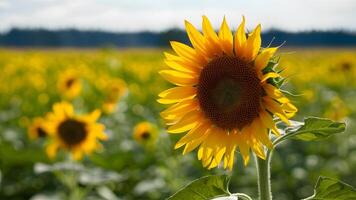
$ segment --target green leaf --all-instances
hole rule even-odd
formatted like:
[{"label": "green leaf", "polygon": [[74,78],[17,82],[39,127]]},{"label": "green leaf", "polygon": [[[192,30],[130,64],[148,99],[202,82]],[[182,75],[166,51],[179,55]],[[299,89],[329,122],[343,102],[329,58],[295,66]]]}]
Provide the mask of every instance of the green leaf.
[{"label": "green leaf", "polygon": [[326,177],[319,177],[314,190],[314,195],[308,198],[305,199],[310,200],[347,200],[356,199],[356,189],[349,185],[338,180]]},{"label": "green leaf", "polygon": [[275,142],[276,145],[280,142],[290,138],[293,139],[307,141],[316,141],[324,139],[329,137],[337,133],[340,133],[344,131],[346,126],[345,123],[332,121],[333,120],[314,117],[309,117],[304,120],[304,124],[294,127],[285,129],[286,133],[283,137],[278,138]]},{"label": "green leaf", "polygon": [[229,196],[230,194],[228,190],[228,186],[230,178],[226,175],[216,175],[212,176],[208,176],[197,179],[190,183],[186,186],[170,197],[169,196],[168,200],[183,200],[187,199],[192,200],[208,200],[216,197],[223,196]]}]

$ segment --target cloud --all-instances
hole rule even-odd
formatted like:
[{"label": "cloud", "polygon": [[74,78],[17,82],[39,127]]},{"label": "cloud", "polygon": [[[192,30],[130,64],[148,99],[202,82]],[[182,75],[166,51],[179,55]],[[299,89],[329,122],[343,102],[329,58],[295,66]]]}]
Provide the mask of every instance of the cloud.
[{"label": "cloud", "polygon": [[258,1],[202,0],[166,0],[162,1],[132,0],[53,0],[0,0],[0,31],[6,31],[13,27],[41,27],[54,29],[65,28],[97,29],[113,31],[162,30],[174,27],[183,27],[183,20],[186,19],[197,25],[201,25],[201,17],[204,13],[211,19],[214,27],[219,27],[222,17],[226,15],[230,23],[236,26],[241,20],[242,13],[246,16],[249,30],[258,23],[262,23],[265,30],[273,27],[291,31],[317,29],[343,29],[356,30],[356,23],[354,23],[356,6],[356,1],[352,0],[329,0],[326,4],[325,0],[298,0],[290,1],[280,0]]}]

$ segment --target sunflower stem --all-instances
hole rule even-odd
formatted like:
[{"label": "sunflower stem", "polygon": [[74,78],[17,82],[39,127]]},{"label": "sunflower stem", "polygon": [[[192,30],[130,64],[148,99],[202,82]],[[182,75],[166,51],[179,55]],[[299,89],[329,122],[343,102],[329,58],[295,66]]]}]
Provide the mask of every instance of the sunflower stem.
[{"label": "sunflower stem", "polygon": [[260,158],[256,156],[256,165],[258,177],[258,187],[259,199],[262,200],[272,200],[271,186],[270,177],[270,165],[271,155],[272,155],[269,150],[267,153],[267,156],[265,160]]}]

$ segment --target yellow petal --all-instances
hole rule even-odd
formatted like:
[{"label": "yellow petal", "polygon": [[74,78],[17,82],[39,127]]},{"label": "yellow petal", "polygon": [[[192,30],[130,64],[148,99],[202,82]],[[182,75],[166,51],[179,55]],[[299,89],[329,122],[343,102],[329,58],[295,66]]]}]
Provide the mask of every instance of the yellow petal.
[{"label": "yellow petal", "polygon": [[59,147],[59,146],[58,142],[55,142],[51,143],[51,144],[47,146],[46,151],[47,154],[50,159],[53,159],[55,156]]},{"label": "yellow petal", "polygon": [[220,44],[222,48],[225,53],[232,56],[233,54],[233,37],[230,29],[226,21],[226,19],[224,16],[223,22],[220,28],[219,34]]},{"label": "yellow petal", "polygon": [[179,71],[193,74],[197,74],[201,71],[201,67],[195,66],[184,60],[179,57],[177,58],[179,59],[173,60],[165,59],[164,61],[166,65],[175,70]]},{"label": "yellow petal", "polygon": [[267,65],[270,60],[278,48],[274,47],[276,48],[270,48],[264,49],[261,53],[257,55],[255,62],[255,66],[257,71],[260,71],[264,69]]},{"label": "yellow petal", "polygon": [[168,81],[179,86],[191,86],[197,84],[198,80],[198,78],[197,77],[192,75],[192,74],[181,72],[173,70],[161,70],[159,73],[160,75]]},{"label": "yellow petal", "polygon": [[186,144],[186,145],[183,151],[183,155],[184,155],[190,152],[199,146],[206,138],[207,136],[208,138],[208,133],[204,135],[200,138],[192,141]]},{"label": "yellow petal", "polygon": [[75,160],[81,160],[83,156],[83,151],[82,153],[81,149],[77,148],[79,149],[76,149],[72,151],[72,158]]},{"label": "yellow petal", "polygon": [[56,116],[60,118],[67,117],[71,117],[73,115],[74,111],[73,112],[73,107],[70,103],[66,102],[62,102],[58,103],[55,103],[53,106],[53,111]]},{"label": "yellow petal", "polygon": [[226,147],[221,147],[223,148],[218,148],[214,153],[214,157],[209,167],[207,168],[209,169],[217,167],[220,163],[222,158],[226,151]]},{"label": "yellow petal", "polygon": [[178,55],[191,61],[200,65],[205,65],[206,63],[206,62],[202,56],[198,55],[194,49],[182,43],[174,41],[171,41],[170,43],[173,49]]},{"label": "yellow petal", "polygon": [[242,57],[240,56],[244,55],[245,48],[246,42],[245,25],[245,18],[243,15],[243,20],[239,26],[235,34],[234,40],[234,44],[235,54],[237,57]]},{"label": "yellow petal", "polygon": [[185,21],[185,25],[188,36],[194,48],[199,52],[206,55],[206,48],[204,36],[190,23],[187,21]]},{"label": "yellow petal", "polygon": [[219,42],[219,38],[213,28],[209,20],[206,16],[203,16],[203,24],[202,22],[203,32],[206,39],[206,45],[209,56],[210,57],[211,57],[222,54],[223,51],[222,50]]},{"label": "yellow petal", "polygon": [[201,111],[195,110],[186,114],[180,121],[173,125],[168,128],[167,132],[170,133],[179,133],[187,131],[193,128],[198,124],[200,119],[201,119]]},{"label": "yellow petal", "polygon": [[259,115],[261,120],[264,125],[265,126],[272,130],[273,133],[277,136],[281,135],[280,134],[280,133],[277,128],[275,124],[271,115],[267,112],[263,110],[264,111],[260,111]]},{"label": "yellow petal", "polygon": [[255,59],[256,56],[259,51],[261,44],[261,35],[260,37],[261,29],[261,25],[258,25],[252,33],[253,34],[250,34],[246,42],[246,48],[244,54],[245,54],[244,58],[249,62]]},{"label": "yellow petal", "polygon": [[281,76],[277,73],[273,72],[269,72],[269,73],[263,75],[260,82],[262,83],[269,79],[270,78],[276,78]]},{"label": "yellow petal", "polygon": [[245,167],[248,163],[250,158],[249,152],[249,148],[250,149],[248,144],[244,143],[246,142],[245,138],[242,142],[240,142],[238,146],[239,146],[239,149],[244,161],[244,162]]},{"label": "yellow petal", "polygon": [[293,112],[294,113],[298,111],[298,110],[293,104],[289,102],[290,103],[286,103],[282,105],[282,109],[288,112]]},{"label": "yellow petal", "polygon": [[85,121],[90,123],[91,122],[96,122],[99,117],[100,117],[101,113],[102,112],[98,109],[95,110],[89,114],[87,115],[81,116],[81,120],[82,119]]},{"label": "yellow petal", "polygon": [[272,113],[279,117],[282,121],[289,125],[290,125],[290,123],[287,117],[282,109],[280,104],[273,100],[268,97],[264,97],[263,99],[265,103],[266,108]]},{"label": "yellow petal", "polygon": [[188,112],[198,109],[199,105],[197,100],[195,99],[187,99],[189,100],[185,100],[174,105],[165,110],[160,113],[163,118],[167,120],[178,120],[182,117]]},{"label": "yellow petal", "polygon": [[196,94],[196,88],[194,87],[173,87],[175,88],[171,88],[160,93],[161,94],[157,95],[163,99],[159,99],[158,102],[164,104],[169,104],[179,102],[186,99],[190,99],[194,97]]},{"label": "yellow petal", "polygon": [[274,99],[280,102],[281,103],[288,103],[289,101],[289,99],[284,96],[280,90],[270,84],[264,84],[263,87],[268,96],[269,96]]},{"label": "yellow petal", "polygon": [[256,139],[257,138],[266,146],[270,149],[274,148],[273,147],[273,145],[269,137],[269,136],[268,132],[267,127],[264,126],[261,120],[262,119],[257,118],[253,124],[256,135]]},{"label": "yellow petal", "polygon": [[214,43],[219,44],[219,39],[211,24],[209,20],[206,16],[203,16],[203,31],[204,35],[214,42]]},{"label": "yellow petal", "polygon": [[179,148],[187,143],[198,139],[204,135],[209,129],[210,125],[210,123],[203,123],[197,126],[193,129],[192,129],[183,137],[177,142],[174,148],[176,149]]},{"label": "yellow petal", "polygon": [[164,53],[167,61],[177,62],[176,63],[181,66],[180,67],[185,69],[185,71],[192,72],[197,72],[197,69],[199,72],[199,70],[204,67],[195,62],[190,60],[183,57],[178,56],[165,52]]}]

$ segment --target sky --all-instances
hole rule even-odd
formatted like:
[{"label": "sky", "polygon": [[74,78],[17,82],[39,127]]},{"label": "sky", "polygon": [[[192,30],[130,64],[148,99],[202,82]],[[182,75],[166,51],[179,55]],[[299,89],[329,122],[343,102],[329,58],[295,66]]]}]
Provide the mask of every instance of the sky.
[{"label": "sky", "polygon": [[101,30],[118,32],[137,31],[162,31],[172,28],[183,28],[185,19],[193,23],[196,27],[201,28],[201,16],[205,15],[211,20],[214,27],[218,28],[225,15],[231,28],[235,30],[241,20],[243,14],[246,18],[247,29],[251,29],[261,22],[263,30],[274,28],[289,31],[328,30],[344,30],[356,32],[356,0],[0,0],[0,32],[5,32],[14,27],[21,28],[42,28],[53,29],[74,28],[88,30]]}]

